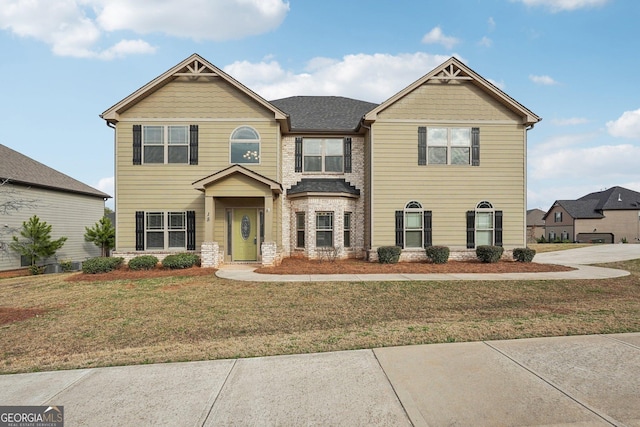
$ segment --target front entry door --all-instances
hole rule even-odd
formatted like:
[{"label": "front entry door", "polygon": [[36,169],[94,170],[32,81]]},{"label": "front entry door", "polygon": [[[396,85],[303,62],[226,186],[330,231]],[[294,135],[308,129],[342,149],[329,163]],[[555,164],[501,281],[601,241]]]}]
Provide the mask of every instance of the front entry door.
[{"label": "front entry door", "polygon": [[233,209],[233,215],[232,238],[232,261],[257,261],[258,245],[257,237],[258,233],[257,212],[256,208],[250,209],[246,209]]}]

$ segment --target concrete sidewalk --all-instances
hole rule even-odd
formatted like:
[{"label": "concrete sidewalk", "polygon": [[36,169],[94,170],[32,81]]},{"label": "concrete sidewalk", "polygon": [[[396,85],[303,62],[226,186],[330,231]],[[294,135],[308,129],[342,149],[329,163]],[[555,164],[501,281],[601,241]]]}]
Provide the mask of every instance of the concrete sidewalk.
[{"label": "concrete sidewalk", "polygon": [[244,359],[116,367],[0,376],[0,405],[63,405],[67,426],[227,426],[231,425],[278,426],[318,425],[351,426],[514,426],[519,425],[640,426],[640,333],[584,336],[427,345]]}]

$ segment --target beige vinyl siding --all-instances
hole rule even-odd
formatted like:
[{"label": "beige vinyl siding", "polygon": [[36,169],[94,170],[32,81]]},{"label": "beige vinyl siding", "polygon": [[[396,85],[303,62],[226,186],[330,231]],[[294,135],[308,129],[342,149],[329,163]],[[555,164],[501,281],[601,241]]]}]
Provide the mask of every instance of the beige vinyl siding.
[{"label": "beige vinyl siding", "polygon": [[480,126],[480,166],[427,165],[417,166],[417,124],[377,123],[375,127],[374,163],[373,184],[374,189],[373,224],[373,247],[395,243],[395,210],[401,210],[408,201],[415,200],[421,203],[424,209],[433,211],[433,244],[460,247],[466,247],[466,211],[474,209],[476,204],[483,200],[490,201],[496,210],[503,210],[503,243],[505,247],[523,245],[524,236],[525,194],[524,171],[524,129],[522,125]]},{"label": "beige vinyl siding", "polygon": [[[18,198],[25,200],[35,200],[36,206],[32,208],[23,209],[18,212],[3,216],[1,226],[18,230],[14,235],[18,236],[23,222],[35,215],[52,226],[51,235],[53,240],[63,237],[67,237],[65,244],[56,254],[57,260],[83,261],[88,258],[100,256],[101,252],[99,248],[93,244],[84,240],[85,227],[92,227],[104,216],[104,202],[102,198],[33,187],[27,188],[15,185],[5,184],[16,190]],[[18,254],[9,250],[8,256],[0,256],[0,270],[20,268],[20,258]],[[55,262],[55,259],[51,259],[47,262]],[[5,240],[10,241],[11,236]]]},{"label": "beige vinyl siding", "polygon": [[120,115],[121,120],[128,117],[151,118],[256,118],[273,119],[274,115],[241,91],[218,78],[213,78],[213,80],[203,79],[192,81],[182,78],[168,84],[134,105]]},{"label": "beige vinyl siding", "polygon": [[469,81],[452,81],[448,83],[440,83],[436,82],[426,83],[378,114],[378,120],[421,120],[428,119],[433,120],[502,121],[506,120],[522,122],[521,118],[497,100],[489,95],[482,89]]},{"label": "beige vinyl siding", "polygon": [[[271,113],[239,91],[216,79],[212,82],[198,81],[194,82],[174,81],[151,95],[120,115],[120,121],[116,127],[117,146],[116,151],[116,179],[117,251],[131,251],[135,249],[135,211],[177,211],[194,210],[196,214],[196,247],[200,246],[204,237],[204,194],[192,188],[192,183],[230,166],[229,149],[229,138],[234,129],[243,125],[251,126],[261,135],[260,164],[245,164],[247,168],[272,179],[277,179],[277,168],[279,128]],[[151,164],[133,165],[133,124],[148,125],[198,125],[198,165],[178,164]]]},{"label": "beige vinyl siding", "polygon": [[575,220],[575,234],[584,233],[594,233],[594,228],[596,233],[612,233],[614,236],[614,242],[618,244],[624,237],[630,243],[637,243],[640,238],[640,211],[636,210],[608,210],[604,212],[605,217],[600,219],[579,219]]}]

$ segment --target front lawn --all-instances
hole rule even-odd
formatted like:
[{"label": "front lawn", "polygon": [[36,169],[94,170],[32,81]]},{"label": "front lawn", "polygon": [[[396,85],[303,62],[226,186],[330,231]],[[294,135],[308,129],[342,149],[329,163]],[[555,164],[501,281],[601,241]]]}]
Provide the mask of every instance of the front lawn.
[{"label": "front lawn", "polygon": [[245,357],[327,351],[413,344],[549,336],[640,331],[640,260],[609,265],[631,271],[632,275],[617,279],[577,281],[533,281],[387,282],[247,283],[220,279],[211,274],[198,276],[179,271],[170,277],[124,278],[113,280],[103,277],[98,281],[66,280],[78,274],[60,274],[0,279],[0,373],[6,373],[133,364]]}]

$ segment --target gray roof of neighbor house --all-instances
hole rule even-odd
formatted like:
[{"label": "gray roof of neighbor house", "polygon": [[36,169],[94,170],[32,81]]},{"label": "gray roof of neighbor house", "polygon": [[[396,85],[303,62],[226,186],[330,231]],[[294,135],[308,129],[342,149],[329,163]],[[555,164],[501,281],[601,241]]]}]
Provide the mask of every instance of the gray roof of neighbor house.
[{"label": "gray roof of neighbor house", "polygon": [[360,196],[360,190],[346,181],[345,179],[333,178],[304,178],[296,184],[291,187],[287,192],[288,195],[303,193],[343,193]]},{"label": "gray roof of neighbor house", "polygon": [[378,104],[337,96],[296,96],[274,100],[269,102],[290,116],[291,131],[302,131],[353,132],[358,130],[361,120],[366,113],[378,106]]},{"label": "gray roof of neighbor house", "polygon": [[7,180],[11,183],[31,186],[81,194],[103,198],[110,198],[111,196],[51,168],[1,144],[0,145],[0,180]]},{"label": "gray roof of neighbor house", "polygon": [[640,192],[633,191],[619,186],[615,186],[606,190],[597,192],[590,193],[576,200],[558,200],[553,204],[563,207],[571,217],[584,219],[593,218],[604,218],[603,211],[610,210],[640,210]]}]

